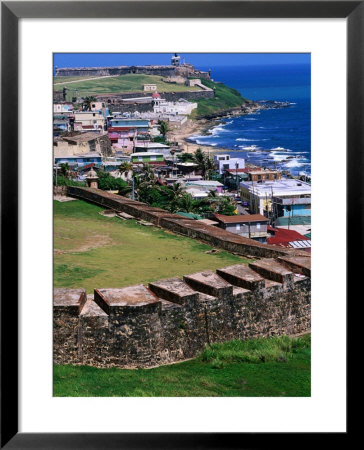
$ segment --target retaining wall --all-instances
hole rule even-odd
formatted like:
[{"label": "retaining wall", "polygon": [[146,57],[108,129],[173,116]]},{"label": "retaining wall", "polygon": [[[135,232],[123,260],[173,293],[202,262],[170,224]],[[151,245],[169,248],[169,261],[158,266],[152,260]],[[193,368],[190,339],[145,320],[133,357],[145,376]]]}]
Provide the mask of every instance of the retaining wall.
[{"label": "retaining wall", "polygon": [[263,257],[275,257],[283,255],[298,255],[307,256],[307,253],[299,250],[283,248],[277,246],[264,244],[238,235],[233,234],[225,230],[174,214],[168,212],[159,208],[151,207],[143,203],[132,200],[128,198],[113,194],[97,189],[68,186],[67,191],[68,195],[74,197],[92,202],[104,207],[127,213],[139,219],[143,219],[163,228],[204,242],[221,249],[244,256]]}]

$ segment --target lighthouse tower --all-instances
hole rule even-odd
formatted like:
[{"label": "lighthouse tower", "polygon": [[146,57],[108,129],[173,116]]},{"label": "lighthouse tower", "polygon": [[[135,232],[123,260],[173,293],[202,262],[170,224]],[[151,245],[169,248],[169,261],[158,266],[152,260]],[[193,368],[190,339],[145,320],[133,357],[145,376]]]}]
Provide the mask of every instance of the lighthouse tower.
[{"label": "lighthouse tower", "polygon": [[179,66],[180,66],[180,56],[176,55],[178,54],[176,52],[173,57],[172,55],[171,61],[171,65],[176,67]]}]

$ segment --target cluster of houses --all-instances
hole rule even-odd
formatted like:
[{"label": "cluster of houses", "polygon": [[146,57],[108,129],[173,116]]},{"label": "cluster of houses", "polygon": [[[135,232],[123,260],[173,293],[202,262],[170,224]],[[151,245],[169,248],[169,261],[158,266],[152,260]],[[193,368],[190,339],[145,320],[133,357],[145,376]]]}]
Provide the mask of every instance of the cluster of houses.
[{"label": "cluster of houses", "polygon": [[101,169],[108,172],[114,177],[128,179],[132,175],[125,173],[121,173],[119,169],[121,163],[128,160],[135,169],[146,164],[150,165],[158,179],[164,185],[180,184],[186,192],[196,199],[201,199],[211,196],[212,191],[215,197],[224,196],[234,197],[238,214],[232,216],[216,215],[196,218],[235,234],[265,243],[310,251],[311,245],[311,184],[295,178],[284,178],[280,172],[276,170],[247,166],[243,158],[234,158],[227,154],[214,154],[215,168],[220,181],[204,179],[198,165],[192,161],[182,162],[177,156],[181,150],[178,146],[157,142],[154,138],[161,135],[158,121],[163,118],[169,121],[168,116],[187,116],[193,109],[195,104],[184,101],[178,102],[165,102],[152,85],[144,89],[152,91],[155,100],[153,113],[144,114],[110,113],[103,102],[92,102],[89,110],[75,110],[72,103],[63,102],[54,104],[54,156],[55,170],[58,171],[62,163],[67,163],[75,178],[83,181],[86,177],[86,171]]}]

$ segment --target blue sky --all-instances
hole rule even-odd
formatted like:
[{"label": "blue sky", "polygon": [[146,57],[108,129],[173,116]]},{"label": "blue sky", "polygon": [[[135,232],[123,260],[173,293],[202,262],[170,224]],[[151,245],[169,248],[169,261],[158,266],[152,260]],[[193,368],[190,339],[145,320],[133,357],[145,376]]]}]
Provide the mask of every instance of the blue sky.
[{"label": "blue sky", "polygon": [[[185,59],[185,62],[191,63],[197,67],[236,66],[280,65],[306,64],[310,64],[310,53],[238,53],[179,53],[181,57]],[[72,53],[54,53],[54,66],[61,67],[111,66],[126,65],[150,65],[154,64],[161,65],[170,64],[172,53]]]}]

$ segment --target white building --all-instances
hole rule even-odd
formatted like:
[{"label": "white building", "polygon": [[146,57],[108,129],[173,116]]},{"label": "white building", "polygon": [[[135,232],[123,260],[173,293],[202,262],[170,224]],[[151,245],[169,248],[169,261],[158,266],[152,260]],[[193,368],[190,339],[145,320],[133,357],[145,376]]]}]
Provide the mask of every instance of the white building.
[{"label": "white building", "polygon": [[231,158],[229,154],[216,154],[218,155],[214,155],[214,161],[218,169],[219,174],[223,174],[226,170],[245,169],[245,160],[241,158]]},{"label": "white building", "polygon": [[154,105],[153,109],[155,113],[161,114],[174,115],[189,115],[193,110],[197,108],[197,103],[191,103],[186,100],[181,98],[176,102],[169,102],[164,99],[160,98],[154,97]]},{"label": "white building", "polygon": [[311,216],[311,185],[307,183],[294,179],[281,179],[277,180],[273,180],[257,182],[251,181],[245,181],[240,183],[240,191],[242,200],[249,202],[251,211],[263,215],[272,212],[272,204],[274,214],[279,217],[307,216]]},{"label": "white building", "polygon": [[212,190],[222,194],[223,190],[223,184],[217,181],[211,180],[201,180],[199,181],[186,181],[185,185],[187,190],[188,189],[193,188],[207,193]]},{"label": "white building", "polygon": [[161,143],[155,142],[144,141],[140,141],[135,143],[134,147],[134,151],[135,153],[140,152],[151,152],[163,154],[165,156],[171,156],[170,150],[170,146]]},{"label": "white building", "polygon": [[153,92],[157,90],[157,85],[155,84],[144,84],[143,86],[143,90],[146,91],[153,91]]},{"label": "white building", "polygon": [[69,112],[73,111],[73,104],[69,102],[64,102],[66,103],[54,103],[53,106],[53,112],[56,113]]}]

